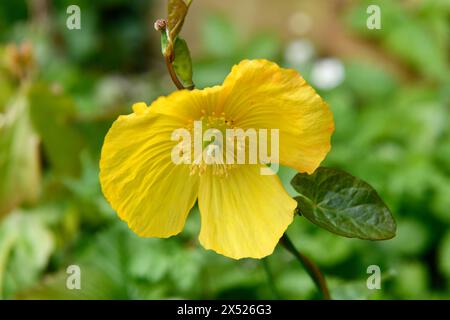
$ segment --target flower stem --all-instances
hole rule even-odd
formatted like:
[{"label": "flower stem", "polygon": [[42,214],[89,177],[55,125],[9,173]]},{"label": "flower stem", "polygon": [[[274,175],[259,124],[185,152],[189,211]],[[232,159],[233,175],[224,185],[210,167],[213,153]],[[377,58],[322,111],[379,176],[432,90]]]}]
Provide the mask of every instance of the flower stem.
[{"label": "flower stem", "polygon": [[175,71],[173,66],[173,62],[170,56],[166,55],[165,58],[166,65],[171,78],[178,90],[182,90],[186,89],[178,78]]},{"label": "flower stem", "polygon": [[327,300],[331,300],[331,298],[327,284],[324,276],[321,271],[315,263],[297,250],[292,242],[286,234],[284,234],[280,242],[285,248],[288,251],[301,263],[307,272],[314,282],[317,288],[321,294],[323,299]]}]

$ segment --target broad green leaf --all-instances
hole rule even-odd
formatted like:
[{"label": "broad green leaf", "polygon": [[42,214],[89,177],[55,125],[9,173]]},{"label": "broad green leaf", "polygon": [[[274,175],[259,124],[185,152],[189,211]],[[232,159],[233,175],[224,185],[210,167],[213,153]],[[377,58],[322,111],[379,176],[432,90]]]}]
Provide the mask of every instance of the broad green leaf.
[{"label": "broad green leaf", "polygon": [[23,202],[32,201],[36,199],[39,193],[40,185],[40,163],[38,149],[39,140],[31,125],[29,117],[29,108],[25,96],[19,93],[6,108],[4,113],[0,113],[0,216],[8,212],[15,207]]},{"label": "broad green leaf", "polygon": [[181,30],[190,5],[193,0],[169,0],[168,7],[168,19],[169,39],[173,41],[177,36]]},{"label": "broad green leaf", "polygon": [[41,85],[37,85],[30,89],[29,95],[30,113],[32,124],[39,135],[43,143],[45,153],[57,173],[65,175],[78,175],[80,171],[80,153],[83,147],[83,144],[81,136],[74,126],[72,119],[75,109],[74,105],[71,99],[61,94],[55,94],[48,87]]},{"label": "broad green leaf", "polygon": [[175,59],[173,63],[174,68],[178,76],[186,87],[190,87],[193,86],[193,82],[192,78],[193,74],[192,63],[189,49],[185,40],[184,40],[179,37],[176,38],[174,50]]},{"label": "broad green leaf", "polygon": [[312,175],[301,173],[297,174],[290,183],[300,195],[295,198],[298,203],[297,211],[315,224],[329,231],[342,236],[371,240],[380,240],[389,239],[395,236],[396,224],[389,210],[377,193],[369,184],[343,171],[321,167]]}]

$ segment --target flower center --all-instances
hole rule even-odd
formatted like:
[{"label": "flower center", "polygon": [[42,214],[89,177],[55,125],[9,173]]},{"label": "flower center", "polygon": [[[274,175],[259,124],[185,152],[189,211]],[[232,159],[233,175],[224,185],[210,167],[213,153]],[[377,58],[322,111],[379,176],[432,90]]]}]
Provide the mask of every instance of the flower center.
[{"label": "flower center", "polygon": [[[189,130],[193,133],[194,139],[191,143],[193,152],[193,161],[190,167],[190,174],[192,175],[197,174],[202,175],[209,169],[213,175],[224,177],[228,176],[228,171],[233,168],[236,164],[227,164],[226,134],[226,130],[232,128],[233,120],[227,119],[225,112],[218,115],[214,112],[208,114],[202,109],[202,116],[195,123],[201,123],[201,126],[195,125],[193,120],[189,126]],[[196,142],[195,139],[201,139],[201,148],[195,146]]]}]

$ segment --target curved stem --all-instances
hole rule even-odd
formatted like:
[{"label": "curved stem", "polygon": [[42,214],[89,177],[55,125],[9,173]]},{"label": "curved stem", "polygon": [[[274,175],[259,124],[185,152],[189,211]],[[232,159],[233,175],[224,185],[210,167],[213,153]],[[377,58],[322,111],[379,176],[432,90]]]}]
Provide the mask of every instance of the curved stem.
[{"label": "curved stem", "polygon": [[297,250],[292,242],[286,234],[284,234],[280,242],[286,249],[288,251],[303,265],[307,272],[314,282],[321,294],[323,299],[331,300],[331,298],[327,284],[324,276],[321,271],[315,263]]},{"label": "curved stem", "polygon": [[171,78],[175,85],[176,85],[177,89],[181,90],[186,89],[183,85],[178,78],[174,69],[173,66],[170,56],[166,55],[165,58],[166,65]]}]

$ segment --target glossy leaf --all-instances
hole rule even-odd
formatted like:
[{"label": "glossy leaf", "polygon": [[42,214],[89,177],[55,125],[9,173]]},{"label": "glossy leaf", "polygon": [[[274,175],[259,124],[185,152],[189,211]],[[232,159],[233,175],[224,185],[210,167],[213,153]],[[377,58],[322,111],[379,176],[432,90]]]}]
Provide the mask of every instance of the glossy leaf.
[{"label": "glossy leaf", "polygon": [[312,176],[301,172],[295,176],[291,182],[292,186],[300,195],[295,198],[298,203],[297,211],[315,224],[329,231],[342,236],[372,240],[380,240],[389,239],[395,236],[396,224],[389,210],[377,193],[369,184],[343,171],[329,168],[319,168]]}]

